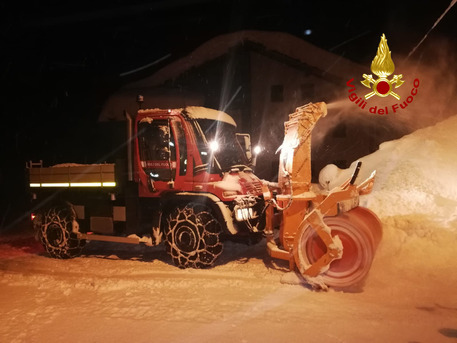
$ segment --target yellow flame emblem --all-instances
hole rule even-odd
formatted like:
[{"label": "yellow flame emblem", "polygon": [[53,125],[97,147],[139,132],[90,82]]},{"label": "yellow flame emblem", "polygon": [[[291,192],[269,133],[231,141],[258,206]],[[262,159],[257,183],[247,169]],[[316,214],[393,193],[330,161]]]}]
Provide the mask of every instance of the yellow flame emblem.
[{"label": "yellow flame emblem", "polygon": [[395,69],[395,66],[391,57],[391,53],[387,44],[387,40],[384,34],[383,34],[377,50],[377,53],[371,64],[371,69],[372,73],[379,77],[375,80],[372,75],[363,74],[364,80],[360,82],[366,87],[372,89],[372,92],[365,95],[365,99],[368,99],[375,95],[382,97],[392,96],[399,100],[400,96],[392,90],[392,87],[395,83],[395,88],[399,87],[405,82],[401,79],[404,75],[394,75],[390,81],[387,77],[393,73]]}]

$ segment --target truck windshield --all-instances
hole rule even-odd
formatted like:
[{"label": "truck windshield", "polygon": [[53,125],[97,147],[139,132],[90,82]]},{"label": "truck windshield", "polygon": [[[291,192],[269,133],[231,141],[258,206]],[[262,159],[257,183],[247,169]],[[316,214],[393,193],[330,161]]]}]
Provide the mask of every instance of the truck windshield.
[{"label": "truck windshield", "polygon": [[210,163],[210,156],[213,154],[223,171],[228,171],[233,165],[248,165],[248,160],[236,137],[236,129],[234,126],[224,122],[208,119],[198,119],[197,121],[208,144],[205,144],[203,139],[200,136],[197,129],[197,135],[199,143],[199,149],[203,163]]}]

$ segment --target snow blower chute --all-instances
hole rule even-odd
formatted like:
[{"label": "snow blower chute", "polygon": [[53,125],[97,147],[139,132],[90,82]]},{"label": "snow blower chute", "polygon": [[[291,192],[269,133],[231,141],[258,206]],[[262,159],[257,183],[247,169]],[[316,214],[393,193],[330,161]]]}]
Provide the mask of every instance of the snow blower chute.
[{"label": "snow blower chute", "polygon": [[[278,177],[278,194],[272,194],[270,201],[273,205],[267,209],[267,224],[266,231],[268,252],[272,257],[287,260],[292,271],[298,269],[304,280],[315,287],[324,288],[331,287],[344,289],[359,285],[367,276],[376,250],[382,236],[382,228],[378,217],[368,209],[359,206],[359,196],[371,192],[374,182],[375,172],[367,179],[357,185],[355,184],[362,162],[358,162],[351,178],[328,193],[311,184],[311,132],[319,118],[327,114],[326,103],[319,103],[311,103],[296,109],[285,124],[285,137],[281,149]],[[275,239],[273,233],[274,224],[279,225],[279,237]]]}]

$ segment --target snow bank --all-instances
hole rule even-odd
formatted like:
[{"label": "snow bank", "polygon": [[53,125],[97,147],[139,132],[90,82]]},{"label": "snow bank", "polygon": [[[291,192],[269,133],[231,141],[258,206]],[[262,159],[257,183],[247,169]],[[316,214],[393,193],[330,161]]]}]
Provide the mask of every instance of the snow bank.
[{"label": "snow bank", "polygon": [[[457,115],[430,127],[421,129],[399,139],[381,144],[379,150],[360,159],[363,163],[357,182],[358,183],[370,175],[373,169],[377,171],[375,185],[372,193],[362,199],[362,204],[374,210],[381,219],[394,216],[425,216],[451,230],[457,230],[457,146],[454,136],[457,131]],[[349,178],[355,166],[355,160],[350,168],[334,173],[335,177],[330,182],[330,188],[342,183],[345,179]]]},{"label": "snow bank", "polygon": [[[454,137],[457,130],[457,114],[433,126],[418,130],[399,139],[381,144],[379,150],[360,159],[364,163],[356,183],[365,179],[374,170],[378,170],[372,194],[361,197],[361,205],[369,208],[377,214],[383,223],[383,239],[378,249],[367,286],[377,288],[384,284],[389,290],[393,284],[408,289],[415,288],[417,292],[429,288],[443,289],[457,282],[456,268],[457,264],[455,245],[457,241],[457,145]],[[330,183],[330,189],[350,177],[356,161],[348,169],[335,171],[328,167],[322,174],[322,178],[327,180],[330,173],[334,176]]]}]

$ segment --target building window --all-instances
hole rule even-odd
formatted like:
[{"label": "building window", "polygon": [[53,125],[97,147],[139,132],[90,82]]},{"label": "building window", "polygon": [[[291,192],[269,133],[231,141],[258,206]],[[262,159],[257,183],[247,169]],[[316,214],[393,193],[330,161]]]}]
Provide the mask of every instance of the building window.
[{"label": "building window", "polygon": [[283,85],[272,85],[271,87],[271,91],[270,98],[271,102],[282,102],[284,99],[284,90]]}]

